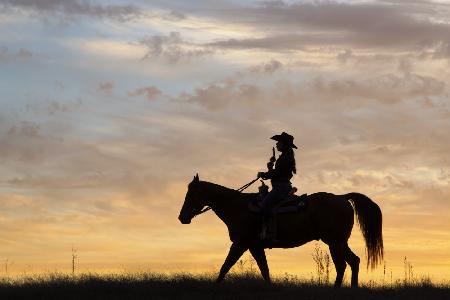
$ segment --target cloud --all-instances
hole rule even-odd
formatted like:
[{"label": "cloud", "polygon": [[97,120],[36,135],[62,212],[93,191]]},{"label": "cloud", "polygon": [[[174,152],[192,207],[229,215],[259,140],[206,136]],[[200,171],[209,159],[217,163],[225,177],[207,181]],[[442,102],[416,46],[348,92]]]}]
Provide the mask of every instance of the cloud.
[{"label": "cloud", "polygon": [[320,76],[298,83],[289,79],[278,80],[274,83],[262,84],[251,82],[252,71],[265,72],[269,75],[281,67],[281,63],[270,63],[250,68],[251,72],[247,74],[243,73],[225,78],[221,81],[211,83],[195,89],[194,93],[185,93],[180,96],[180,100],[199,104],[213,111],[225,109],[231,106],[246,106],[255,109],[263,109],[267,105],[275,105],[300,106],[314,100],[330,106],[345,105],[350,108],[356,108],[368,104],[374,101],[389,104],[400,102],[422,97],[443,96],[446,91],[446,83],[433,77],[410,73],[401,76],[393,74],[385,74],[366,78],[354,79],[356,78],[324,77]]},{"label": "cloud", "polygon": [[[74,112],[82,106],[82,100],[78,99],[71,101],[67,101],[47,100],[43,102],[39,102],[37,101],[33,103],[29,103],[25,105],[23,109],[21,109],[21,113],[31,113],[35,115],[41,115],[42,113],[46,114],[50,116],[54,116],[60,114],[65,114]],[[56,88],[64,89],[64,87],[58,86]]]},{"label": "cloud", "polygon": [[442,95],[445,91],[446,83],[442,81],[432,77],[415,74],[400,76],[392,74],[387,74],[363,80],[350,79],[348,80],[324,80],[320,77],[315,79],[311,82],[310,91],[317,96],[321,96],[325,99],[333,100],[337,101],[347,99],[353,99],[359,102],[363,102],[372,99],[387,103],[393,103],[417,97],[421,97]]},{"label": "cloud", "polygon": [[[45,198],[68,198],[65,191],[70,190],[74,197],[78,192],[89,191],[94,194],[98,192],[121,193],[141,203],[143,198],[163,197],[172,183],[187,175],[192,176],[193,168],[204,169],[224,145],[204,148],[200,147],[203,140],[219,137],[214,118],[199,119],[187,113],[171,111],[165,112],[155,110],[146,103],[134,103],[132,108],[129,101],[108,102],[108,109],[114,108],[114,114],[101,115],[93,113],[89,108],[73,111],[63,116],[47,116],[45,124],[33,122],[14,122],[14,125],[2,124],[6,131],[0,134],[0,159],[4,167],[0,173],[0,185],[7,188],[45,194]],[[190,160],[190,164],[180,164],[176,157]],[[220,119],[220,124],[228,123],[228,119]],[[218,163],[213,168],[220,168],[224,163]],[[137,110],[135,106],[141,104],[141,108]],[[156,90],[148,89],[152,93]]]},{"label": "cloud", "polygon": [[136,89],[132,91],[127,93],[130,96],[144,96],[149,100],[155,100],[158,96],[162,94],[161,90],[154,86],[150,86],[148,87],[141,87]]},{"label": "cloud", "polygon": [[64,39],[63,43],[75,51],[85,53],[90,56],[95,56],[100,57],[103,59],[110,59],[115,61],[120,60],[135,60],[143,54],[146,50],[144,46],[128,43],[128,42],[119,40],[119,41],[95,37],[97,38],[91,39],[83,39],[77,38],[65,40]]},{"label": "cloud", "polygon": [[107,94],[111,94],[115,87],[115,83],[110,81],[106,81],[98,84],[97,91],[99,91]]},{"label": "cloud", "polygon": [[[263,80],[267,79],[271,80],[276,73],[282,71],[285,67],[283,63],[277,60],[273,59],[266,62],[251,66],[230,76],[224,78],[197,88],[191,93],[185,92],[180,94],[176,100],[189,103],[196,103],[213,111],[218,111],[226,109],[236,105],[246,109],[255,109],[255,114],[259,108],[264,106],[267,100],[267,96],[271,94],[268,88],[270,84],[264,85],[260,85],[256,83],[259,79]],[[258,75],[257,79],[254,75]]]},{"label": "cloud", "polygon": [[[64,132],[63,128],[67,126],[67,122],[55,122],[43,125],[35,122],[26,121],[15,124],[0,135],[0,157],[5,166],[4,171],[0,174],[3,179],[1,183],[6,186],[24,189],[90,189],[109,185],[114,186],[126,176],[128,167],[124,168],[126,163],[102,151],[94,145],[90,145],[87,141],[72,140],[70,130]],[[65,118],[69,120],[67,113]]]},{"label": "cloud", "polygon": [[210,55],[216,52],[210,47],[187,42],[182,39],[180,32],[170,32],[167,36],[157,35],[144,38],[139,41],[139,44],[146,46],[148,50],[144,57],[141,59],[148,60],[161,59],[169,63],[175,63],[184,61],[188,61],[193,58]]},{"label": "cloud", "polygon": [[351,50],[349,49],[345,49],[345,50],[337,55],[337,60],[342,63],[346,63],[351,57],[352,59],[353,54]]},{"label": "cloud", "polygon": [[255,66],[253,66],[249,68],[250,72],[257,73],[268,73],[272,74],[282,69],[283,68],[283,64],[279,61],[273,59],[266,63],[265,63]]},{"label": "cloud", "polygon": [[442,41],[436,46],[432,52],[432,58],[436,59],[440,59],[444,58],[449,59],[450,57],[450,41]]},{"label": "cloud", "polygon": [[121,21],[126,21],[143,15],[143,12],[138,8],[132,5],[106,5],[94,4],[90,1],[78,0],[69,1],[63,0],[0,0],[0,4],[7,8],[12,8],[28,10],[57,15],[68,16],[84,16],[105,18],[114,19]]},{"label": "cloud", "polygon": [[25,162],[35,162],[41,160],[45,143],[45,139],[41,134],[41,129],[38,124],[31,122],[22,122],[21,124],[10,127],[0,138],[0,155],[3,161],[14,159]]},{"label": "cloud", "polygon": [[173,10],[171,10],[168,14],[164,15],[164,18],[173,21],[178,21],[186,19],[186,15],[179,11]]},{"label": "cloud", "polygon": [[255,85],[251,84],[240,83],[228,77],[224,82],[213,83],[206,86],[195,89],[194,94],[184,93],[179,97],[183,101],[197,103],[213,111],[223,110],[231,105],[244,105],[248,106],[257,101],[262,101],[264,96],[261,88]]},{"label": "cloud", "polygon": [[331,1],[315,1],[289,4],[281,1],[274,3],[265,3],[259,6],[241,6],[229,11],[223,11],[220,15],[214,14],[216,18],[227,20],[248,25],[252,24],[255,28],[271,28],[261,37],[254,37],[216,41],[209,45],[227,49],[231,48],[246,49],[253,48],[285,50],[301,50],[306,48],[329,45],[348,47],[386,49],[393,48],[414,51],[444,42],[448,42],[448,33],[450,29],[447,16],[446,22],[434,22],[435,12],[442,8],[449,9],[443,4],[427,2],[422,6],[409,5],[405,3],[367,2],[348,3]]},{"label": "cloud", "polygon": [[4,47],[0,47],[0,62],[26,61],[30,59],[33,57],[33,53],[30,51],[26,49],[21,48],[15,52],[11,52],[8,48],[9,47],[2,46]]}]

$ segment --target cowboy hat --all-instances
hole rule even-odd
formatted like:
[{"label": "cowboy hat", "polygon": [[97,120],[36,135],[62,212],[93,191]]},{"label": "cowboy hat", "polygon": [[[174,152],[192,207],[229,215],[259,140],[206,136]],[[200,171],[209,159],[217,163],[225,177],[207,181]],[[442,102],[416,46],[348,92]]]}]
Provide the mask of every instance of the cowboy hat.
[{"label": "cowboy hat", "polygon": [[286,145],[296,149],[298,148],[293,144],[293,139],[295,138],[291,135],[285,132],[283,132],[279,135],[275,135],[271,137],[272,140],[279,141]]}]

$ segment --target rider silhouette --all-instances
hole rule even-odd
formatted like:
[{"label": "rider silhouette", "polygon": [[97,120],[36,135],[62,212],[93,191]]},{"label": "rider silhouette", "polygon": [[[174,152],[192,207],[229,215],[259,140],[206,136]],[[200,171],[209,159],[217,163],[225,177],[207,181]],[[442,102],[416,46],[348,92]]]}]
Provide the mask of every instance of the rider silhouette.
[{"label": "rider silhouette", "polygon": [[263,222],[265,226],[263,226],[263,238],[266,238],[267,225],[271,214],[272,207],[286,197],[292,189],[292,186],[290,180],[296,172],[296,164],[293,149],[298,149],[293,143],[293,136],[283,131],[280,135],[276,135],[270,138],[277,141],[276,146],[277,150],[281,152],[281,154],[275,162],[275,168],[273,168],[273,159],[267,164],[268,170],[267,172],[258,172],[257,178],[267,179],[271,180],[272,189],[263,199],[261,203],[261,211],[263,215]]}]

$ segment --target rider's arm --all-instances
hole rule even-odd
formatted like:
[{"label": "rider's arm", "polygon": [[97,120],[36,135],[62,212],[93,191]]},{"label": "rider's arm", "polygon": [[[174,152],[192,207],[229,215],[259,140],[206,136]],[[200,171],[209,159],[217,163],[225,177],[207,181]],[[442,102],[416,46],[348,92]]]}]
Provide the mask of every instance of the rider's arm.
[{"label": "rider's arm", "polygon": [[276,161],[275,168],[270,168],[268,165],[268,171],[266,172],[260,172],[260,177],[265,180],[270,179],[272,179],[277,176],[277,175],[283,167],[283,159],[279,159]]},{"label": "rider's arm", "polygon": [[266,180],[271,178],[271,171],[267,171],[269,172],[260,172],[258,173],[258,177],[262,178],[262,179]]},{"label": "rider's arm", "polygon": [[278,159],[275,164],[275,168],[270,170],[264,174],[263,179],[274,179],[286,177],[286,174],[290,172],[291,166],[291,162],[287,157],[282,155]]}]

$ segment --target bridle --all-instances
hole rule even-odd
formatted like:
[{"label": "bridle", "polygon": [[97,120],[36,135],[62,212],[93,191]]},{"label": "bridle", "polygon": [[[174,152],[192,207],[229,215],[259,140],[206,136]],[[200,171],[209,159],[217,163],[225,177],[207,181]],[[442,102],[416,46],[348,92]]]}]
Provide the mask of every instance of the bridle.
[{"label": "bridle", "polygon": [[[246,184],[238,189],[237,190],[237,191],[242,192],[249,187],[260,178],[258,176],[257,178]],[[212,207],[207,206],[194,215],[192,218],[194,218],[212,209],[210,208]]]}]

